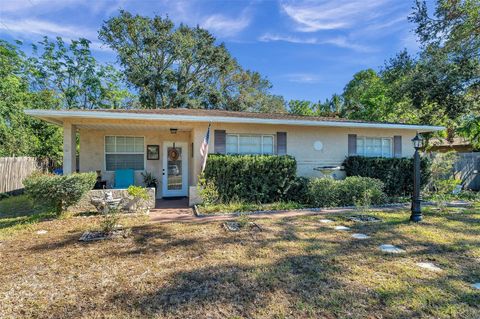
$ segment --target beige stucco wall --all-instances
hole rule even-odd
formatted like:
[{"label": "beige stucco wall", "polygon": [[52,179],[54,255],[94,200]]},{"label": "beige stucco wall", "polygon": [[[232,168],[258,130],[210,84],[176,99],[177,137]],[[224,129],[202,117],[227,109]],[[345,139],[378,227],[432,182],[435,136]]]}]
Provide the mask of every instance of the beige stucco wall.
[{"label": "beige stucco wall", "polygon": [[[113,172],[105,172],[104,145],[104,135],[122,135],[145,136],[145,145],[151,144],[160,146],[160,160],[146,160],[146,171],[151,172],[162,182],[162,169],[163,141],[187,142],[191,153],[191,143],[194,143],[193,154],[189,154],[189,185],[195,185],[200,171],[201,164],[199,149],[207,129],[208,123],[159,122],[132,120],[128,121],[112,120],[97,121],[84,119],[76,122],[80,135],[80,172],[102,170],[102,176],[108,180],[110,187],[113,182]],[[412,130],[390,129],[378,129],[298,126],[280,125],[228,124],[212,124],[209,149],[212,153],[214,149],[214,130],[219,129],[225,130],[229,133],[252,134],[270,134],[274,135],[278,132],[287,132],[287,153],[295,157],[298,164],[298,175],[310,177],[321,176],[320,172],[313,170],[313,168],[325,165],[340,165],[348,154],[348,134],[356,134],[360,136],[385,137],[402,136],[402,156],[407,157],[412,156],[414,150],[411,144],[411,140],[416,132]],[[142,185],[141,172],[135,172],[135,184]],[[323,149],[318,151],[313,148],[314,141],[322,141]],[[177,127],[180,131],[174,135],[169,132],[169,127]],[[160,183],[157,197],[161,197],[161,185]]]}]

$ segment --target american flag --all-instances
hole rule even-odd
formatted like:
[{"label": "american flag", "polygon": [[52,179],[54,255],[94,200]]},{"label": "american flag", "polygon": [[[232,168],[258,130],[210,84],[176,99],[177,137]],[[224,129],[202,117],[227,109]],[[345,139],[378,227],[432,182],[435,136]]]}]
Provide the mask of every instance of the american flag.
[{"label": "american flag", "polygon": [[200,148],[200,154],[202,158],[202,163],[201,172],[203,172],[205,168],[208,155],[208,147],[210,132],[210,123],[207,130],[207,132],[203,141]]}]

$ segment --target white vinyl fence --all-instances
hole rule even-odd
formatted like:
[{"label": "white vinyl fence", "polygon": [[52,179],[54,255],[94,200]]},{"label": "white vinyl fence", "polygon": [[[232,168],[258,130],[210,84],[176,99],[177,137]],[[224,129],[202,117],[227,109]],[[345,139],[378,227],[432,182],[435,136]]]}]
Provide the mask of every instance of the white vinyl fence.
[{"label": "white vinyl fence", "polygon": [[0,157],[0,193],[18,191],[24,188],[22,181],[28,176],[35,171],[41,169],[37,162],[36,158],[32,157]]}]

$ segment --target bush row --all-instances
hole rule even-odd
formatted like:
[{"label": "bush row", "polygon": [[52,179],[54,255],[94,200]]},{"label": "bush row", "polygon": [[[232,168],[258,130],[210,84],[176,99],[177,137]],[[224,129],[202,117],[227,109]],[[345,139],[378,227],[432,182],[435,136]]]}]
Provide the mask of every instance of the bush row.
[{"label": "bush row", "polygon": [[290,188],[295,187],[297,166],[295,159],[291,156],[232,155],[226,155],[210,154],[204,174],[206,180],[214,183],[218,191],[219,200],[223,202],[229,202],[235,200],[240,200],[264,203],[286,200],[289,195]]},{"label": "bush row", "polygon": [[[347,176],[361,176],[374,178],[385,182],[385,193],[389,196],[408,196],[412,194],[413,188],[413,159],[407,158],[384,158],[370,157],[352,156],[346,158],[343,164]],[[422,158],[421,163],[421,185],[424,186],[428,184],[431,175],[430,170],[430,161],[426,158]]]},{"label": "bush row", "polygon": [[65,210],[70,206],[78,202],[85,193],[93,188],[96,180],[96,173],[80,173],[60,176],[62,175],[59,175],[34,173],[23,181],[26,193],[35,201],[51,207],[59,214]]},{"label": "bush row", "polygon": [[213,204],[217,202],[228,203],[234,201],[242,201],[258,203],[266,203],[280,201],[290,201],[318,207],[348,206],[360,203],[364,204],[380,204],[386,202],[386,196],[383,191],[384,185],[381,181],[367,177],[349,177],[344,180],[336,180],[324,178],[310,180],[303,177],[296,177],[296,160],[290,156],[215,155],[209,155],[208,163],[204,175],[201,179],[201,184],[203,188],[200,193],[206,204]]},{"label": "bush row", "polygon": [[328,178],[316,178],[311,180],[308,184],[308,204],[318,207],[359,206],[379,205],[387,202],[387,197],[383,190],[384,188],[384,183],[377,179],[366,177],[348,177],[343,180],[336,180]]}]

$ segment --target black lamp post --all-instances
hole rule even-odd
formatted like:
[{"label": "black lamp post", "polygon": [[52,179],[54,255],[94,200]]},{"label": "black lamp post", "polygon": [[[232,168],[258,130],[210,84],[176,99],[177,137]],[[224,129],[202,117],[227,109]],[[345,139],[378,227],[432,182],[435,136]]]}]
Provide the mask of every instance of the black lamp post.
[{"label": "black lamp post", "polygon": [[422,219],[421,205],[420,190],[420,159],[419,150],[423,145],[423,140],[417,131],[416,136],[412,140],[413,145],[415,149],[414,158],[414,181],[411,208],[411,212],[410,221],[416,222],[420,222]]}]

